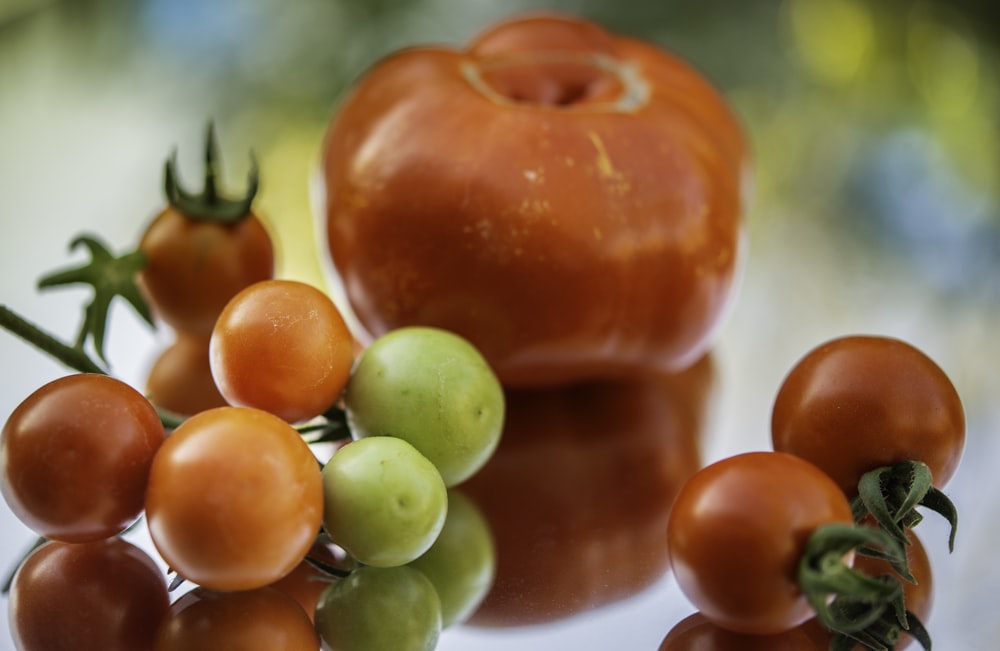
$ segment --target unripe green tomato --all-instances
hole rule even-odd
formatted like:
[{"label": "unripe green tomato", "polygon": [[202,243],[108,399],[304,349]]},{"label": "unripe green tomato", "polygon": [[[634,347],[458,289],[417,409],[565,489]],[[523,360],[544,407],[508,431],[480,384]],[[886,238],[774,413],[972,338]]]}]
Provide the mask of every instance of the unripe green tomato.
[{"label": "unripe green tomato", "polygon": [[441,601],[443,628],[462,623],[476,610],[491,588],[496,568],[496,554],[493,536],[487,521],[473,501],[458,489],[452,489],[448,496],[448,515],[443,529],[435,542],[428,551],[409,565],[422,571],[432,582]]},{"label": "unripe green tomato", "polygon": [[456,485],[476,472],[492,455],[499,441],[504,419],[504,395],[499,381],[479,351],[463,338],[442,329],[414,326],[397,329],[378,338],[361,354],[345,392],[345,404],[348,421],[355,438],[389,435],[407,440],[436,465],[448,486]]},{"label": "unripe green tomato", "polygon": [[380,567],[400,566],[410,562],[427,551],[439,535],[447,516],[447,490],[436,467],[405,440],[382,435],[351,442],[335,452],[322,471],[324,494],[324,526],[332,541],[362,564]]},{"label": "unripe green tomato", "polygon": [[315,614],[315,624],[323,643],[323,648],[332,651],[431,651],[436,647],[441,631],[441,609],[439,599],[430,580],[418,570],[408,566],[382,568],[368,567],[359,568],[346,577],[331,584],[321,595]]}]

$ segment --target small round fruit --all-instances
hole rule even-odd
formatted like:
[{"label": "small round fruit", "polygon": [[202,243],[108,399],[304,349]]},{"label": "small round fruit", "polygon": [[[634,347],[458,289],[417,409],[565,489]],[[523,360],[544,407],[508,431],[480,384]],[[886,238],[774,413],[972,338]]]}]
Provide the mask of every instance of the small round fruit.
[{"label": "small round fruit", "polygon": [[422,571],[431,581],[441,601],[442,615],[442,624],[444,628],[465,622],[482,602],[491,588],[496,571],[496,550],[489,524],[474,502],[458,489],[452,489],[448,495],[448,513],[443,529],[430,549],[409,565]]},{"label": "small round fruit", "polygon": [[333,651],[434,651],[441,632],[441,611],[439,599],[430,580],[418,570],[407,566],[389,568],[363,567],[329,586],[320,599],[315,616],[315,622],[325,649]]},{"label": "small round fruit", "polygon": [[447,516],[447,490],[436,468],[411,445],[402,439],[384,436],[367,438],[351,442],[335,452],[322,471],[324,494],[324,525],[332,541],[343,548],[360,563],[381,567],[399,566],[408,563],[427,551],[439,535]]},{"label": "small round fruit", "polygon": [[10,508],[21,521],[43,537],[70,542],[96,541],[118,534],[136,520],[142,511],[147,479],[154,456],[164,440],[164,428],[153,406],[131,386],[107,376],[96,374],[76,374],[57,379],[39,388],[14,409],[0,433],[0,489]]},{"label": "small round fruit", "polygon": [[11,586],[9,608],[10,630],[15,647],[21,651],[133,651],[150,648],[161,621],[169,606],[167,584],[162,572],[150,556],[134,545],[118,537],[105,540],[75,544],[54,541],[44,544],[29,555],[18,569]]},{"label": "small round fruit", "polygon": [[146,500],[147,521],[152,541],[168,565],[184,578],[211,590],[247,590],[267,585],[288,574],[307,554],[322,524],[323,490],[318,462],[297,431],[286,422],[266,412],[247,408],[223,407],[199,413],[182,423],[169,437],[152,463]]},{"label": "small round fruit", "polygon": [[308,616],[293,598],[271,587],[265,587],[252,590],[223,593],[197,588],[179,598],[171,607],[157,637],[155,651],[207,651],[253,649],[292,651],[316,651],[320,645],[317,634]]},{"label": "small round fruit", "polygon": [[345,404],[349,424],[355,437],[390,435],[407,440],[436,465],[449,488],[462,482],[483,466],[495,450],[500,438],[504,417],[504,395],[499,381],[480,353],[464,339],[447,331],[425,327],[406,327],[391,332],[375,340],[361,355],[345,392]]},{"label": "small round fruit", "polygon": [[338,309],[326,294],[309,284],[290,280],[268,280],[254,284],[238,293],[224,308],[217,321],[210,340],[210,363],[213,377],[221,393],[230,404],[261,409],[293,423],[310,419],[324,412],[338,400],[347,383],[353,361],[354,339]]},{"label": "small round fruit", "polygon": [[209,340],[208,336],[192,335],[178,332],[176,340],[161,353],[151,367],[146,382],[145,396],[156,406],[183,416],[189,416],[208,409],[227,405],[213,379],[209,362]]}]

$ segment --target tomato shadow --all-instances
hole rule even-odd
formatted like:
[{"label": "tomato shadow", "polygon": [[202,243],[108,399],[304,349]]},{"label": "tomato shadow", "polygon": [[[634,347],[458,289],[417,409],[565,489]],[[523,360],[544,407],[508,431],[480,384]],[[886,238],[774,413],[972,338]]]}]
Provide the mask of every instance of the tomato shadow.
[{"label": "tomato shadow", "polygon": [[635,595],[663,577],[669,568],[666,538],[668,516],[675,496],[685,481],[701,467],[700,439],[715,386],[715,369],[710,355],[682,374],[622,380],[600,381],[548,389],[508,389],[506,428],[495,456],[461,488],[479,506],[491,526],[498,554],[494,584],[468,625],[484,627],[526,626],[556,621]]}]

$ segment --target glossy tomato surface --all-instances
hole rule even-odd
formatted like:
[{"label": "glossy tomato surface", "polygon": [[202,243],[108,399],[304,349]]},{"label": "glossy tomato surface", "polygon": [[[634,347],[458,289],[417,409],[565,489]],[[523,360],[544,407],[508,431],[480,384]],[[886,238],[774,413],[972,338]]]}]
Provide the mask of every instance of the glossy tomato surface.
[{"label": "glossy tomato surface", "polygon": [[151,367],[147,376],[145,390],[147,398],[156,406],[180,415],[189,416],[208,409],[228,405],[219,391],[212,376],[209,360],[209,337],[201,335],[191,335],[179,332],[173,342],[161,352]]},{"label": "glossy tomato surface", "polygon": [[935,487],[943,487],[953,475],[963,455],[966,434],[964,409],[959,395],[945,372],[924,353],[908,343],[894,338],[857,335],[830,340],[810,351],[796,364],[784,380],[775,399],[772,416],[772,438],[775,449],[797,455],[818,465],[832,477],[848,495],[856,495],[859,478],[867,471],[908,460],[922,461],[930,467]]},{"label": "glossy tomato surface", "polygon": [[717,625],[700,613],[694,613],[674,626],[662,642],[658,651],[826,651],[829,646],[820,646],[805,630],[793,629],[774,634],[760,635],[739,633],[728,630]]},{"label": "glossy tomato surface", "polygon": [[253,214],[238,222],[227,224],[193,219],[173,207],[169,207],[154,219],[141,237],[139,248],[146,257],[147,262],[139,275],[140,286],[156,315],[166,323],[180,331],[208,336],[217,317],[230,298],[246,286],[271,277],[274,270],[274,252],[270,237],[262,222]]},{"label": "glossy tomato surface", "polygon": [[358,81],[330,123],[323,151],[328,245],[338,277],[360,322],[373,337],[404,325],[433,325],[462,334],[484,353],[505,384],[538,385],[646,369],[677,370],[695,362],[708,348],[732,299],[740,266],[747,150],[739,124],[721,95],[697,72],[676,56],[641,41],[612,34],[591,21],[566,15],[545,13],[511,18],[485,30],[464,48],[412,47],[382,59]]},{"label": "glossy tomato surface", "polygon": [[225,305],[212,330],[209,355],[212,375],[221,393],[230,404],[260,409],[274,414],[290,422],[299,422],[320,415],[336,402],[347,383],[353,360],[354,339],[336,306],[326,294],[308,283],[281,279],[273,279],[256,283],[242,290]]},{"label": "glossy tomato surface", "polygon": [[154,456],[164,440],[164,429],[152,405],[137,391],[125,383],[107,376],[94,374],[77,374],[63,377],[43,385],[17,406],[4,425],[0,437],[0,488],[11,510],[30,528],[44,537],[71,542],[95,541],[118,534],[136,520],[142,511],[147,479]]},{"label": "glossy tomato surface", "polygon": [[739,633],[772,634],[795,628],[814,614],[797,583],[797,569],[808,539],[817,528],[828,523],[853,523],[850,506],[839,487],[817,467],[793,455],[775,452],[750,452],[723,459],[703,468],[680,490],[670,516],[668,538],[672,570],[683,593],[711,622]]},{"label": "glossy tomato surface", "polygon": [[666,378],[650,377],[635,381],[597,382],[556,388],[507,390],[508,416],[500,444],[493,458],[460,489],[478,505],[490,527],[496,546],[496,574],[490,591],[468,622],[474,626],[519,627],[561,620],[634,596],[668,572],[667,523],[673,500],[682,485],[701,467],[701,408],[712,390],[710,358],[685,373]]},{"label": "glossy tomato surface", "polygon": [[294,428],[272,414],[248,408],[224,407],[203,412],[185,421],[170,436],[153,461],[146,498],[146,518],[153,543],[168,565],[184,578],[211,590],[247,590],[271,584],[292,571],[304,558],[319,531],[323,512],[323,487],[317,460]]},{"label": "glossy tomato surface", "polygon": [[23,651],[138,651],[151,648],[157,629],[169,606],[169,598],[164,574],[148,554],[120,537],[80,544],[49,542],[36,549],[21,565],[11,587],[9,608],[12,638],[16,648]]}]

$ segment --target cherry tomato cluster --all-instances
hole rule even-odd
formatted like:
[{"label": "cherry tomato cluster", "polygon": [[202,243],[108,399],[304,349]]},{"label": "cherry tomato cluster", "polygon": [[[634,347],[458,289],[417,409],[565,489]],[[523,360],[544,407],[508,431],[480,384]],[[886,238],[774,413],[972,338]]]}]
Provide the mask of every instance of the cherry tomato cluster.
[{"label": "cherry tomato cluster", "polygon": [[[175,187],[172,160],[167,166],[169,208],[152,222],[139,247],[147,261],[138,278],[152,311],[175,329],[177,340],[152,367],[148,397],[92,364],[39,388],[13,411],[0,436],[0,487],[13,512],[42,538],[11,580],[12,626],[18,649],[80,649],[74,625],[86,620],[92,644],[108,649],[174,649],[227,648],[228,626],[204,625],[206,618],[231,619],[259,612],[255,627],[238,634],[268,648],[317,649],[321,639],[333,649],[433,649],[442,628],[467,619],[492,583],[495,551],[488,523],[458,486],[482,468],[497,447],[505,416],[505,393],[479,350],[455,334],[431,327],[405,327],[383,335],[356,356],[356,344],[332,298],[308,283],[271,277],[270,241],[263,245],[248,201],[222,201],[214,191],[214,141],[210,133],[205,194],[194,199]],[[144,517],[154,547],[174,576],[172,587],[149,556],[120,537]],[[125,625],[105,610],[123,602],[147,614]],[[79,602],[86,604],[80,622],[71,618],[47,629],[42,623]],[[196,588],[170,604],[169,589],[186,581]],[[222,405],[196,402],[209,382]],[[201,221],[198,209],[224,223]],[[199,299],[182,302],[185,292]]]},{"label": "cherry tomato cluster", "polygon": [[896,338],[848,335],[825,343],[806,354],[784,379],[774,402],[772,420],[773,451],[746,452],[703,467],[680,491],[672,509],[668,538],[673,570],[682,590],[699,611],[698,618],[681,624],[663,641],[662,651],[699,648],[713,639],[723,648],[808,648],[819,639],[824,649],[895,648],[904,634],[930,649],[929,636],[922,623],[930,609],[931,572],[925,550],[911,530],[920,522],[919,505],[947,517],[952,528],[949,546],[953,546],[957,518],[953,504],[940,490],[954,473],[964,449],[965,423],[961,399],[946,374],[920,350]]}]

